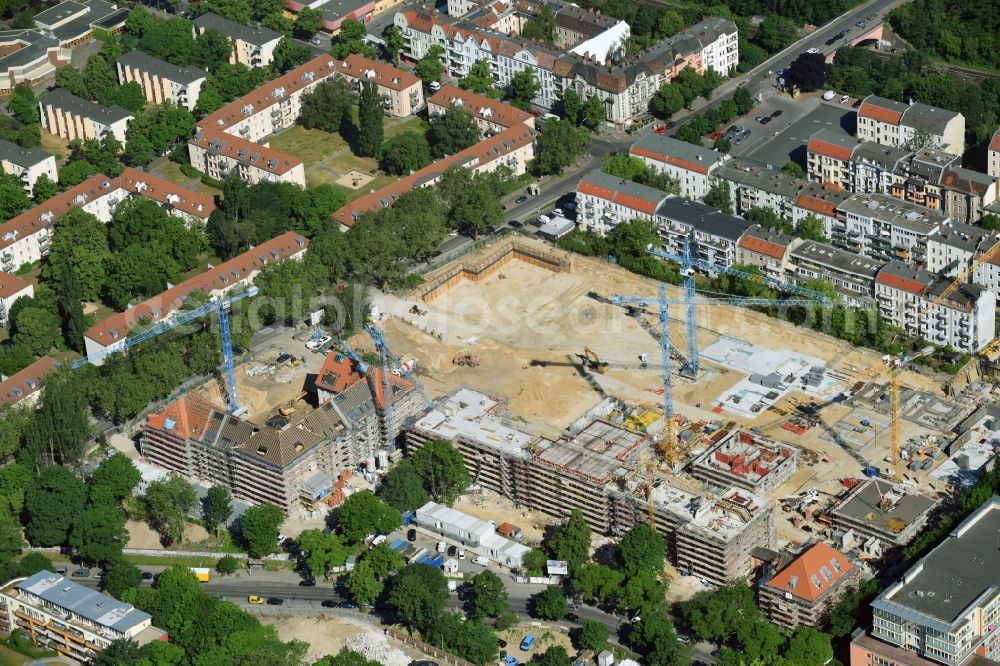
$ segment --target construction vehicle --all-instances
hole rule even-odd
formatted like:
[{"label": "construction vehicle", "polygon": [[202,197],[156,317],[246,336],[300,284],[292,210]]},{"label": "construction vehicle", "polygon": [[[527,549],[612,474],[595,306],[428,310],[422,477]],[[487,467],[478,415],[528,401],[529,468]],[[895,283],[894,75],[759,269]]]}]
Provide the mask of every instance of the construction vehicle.
[{"label": "construction vehicle", "polygon": [[602,361],[589,347],[585,347],[582,357],[589,369],[600,374],[606,373],[609,368],[608,363]]},{"label": "construction vehicle", "polygon": [[460,366],[477,367],[480,365],[481,361],[479,357],[471,354],[464,354],[453,357],[452,362],[453,365]]},{"label": "construction vehicle", "polygon": [[228,396],[228,412],[236,415],[240,410],[235,373],[235,362],[232,347],[229,314],[232,304],[242,299],[255,296],[259,291],[257,287],[251,286],[246,291],[218,299],[214,299],[194,309],[180,312],[151,326],[142,332],[129,336],[118,344],[110,345],[102,350],[75,361],[72,366],[75,369],[87,364],[97,364],[110,354],[126,351],[145,341],[177,327],[213,313],[218,313],[224,365],[224,378]]},{"label": "construction vehicle", "polygon": [[296,412],[296,403],[302,400],[308,395],[307,391],[303,390],[278,410],[280,415],[286,417],[290,416]]},{"label": "construction vehicle", "polygon": [[409,313],[415,315],[424,316],[427,314],[427,310],[422,310],[415,304],[409,309]]}]

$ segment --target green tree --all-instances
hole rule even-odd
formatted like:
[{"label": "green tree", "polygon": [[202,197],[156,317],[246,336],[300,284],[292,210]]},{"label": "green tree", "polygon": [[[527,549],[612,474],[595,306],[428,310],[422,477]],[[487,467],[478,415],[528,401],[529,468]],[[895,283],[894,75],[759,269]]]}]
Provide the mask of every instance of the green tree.
[{"label": "green tree", "polygon": [[632,577],[643,571],[658,573],[662,570],[665,561],[666,551],[666,544],[662,536],[655,530],[645,523],[639,523],[628,531],[620,541],[618,553],[627,576]]},{"label": "green tree", "polygon": [[405,45],[402,33],[398,26],[390,25],[383,30],[382,36],[385,43],[386,50],[392,58],[395,65],[399,66],[400,54]]},{"label": "green tree", "polygon": [[733,206],[731,196],[731,190],[728,181],[720,179],[713,183],[705,197],[705,203],[718,209],[725,214],[730,215],[733,213]]},{"label": "green tree", "polygon": [[870,603],[881,589],[876,579],[864,580],[841,596],[836,603],[830,607],[827,630],[834,638],[842,638],[851,634],[856,627],[868,625],[871,621],[871,610]]},{"label": "green tree", "polygon": [[638,609],[662,603],[666,592],[666,585],[657,580],[655,572],[645,569],[626,579],[625,583],[619,594],[619,604],[625,608]]},{"label": "green tree", "polygon": [[43,270],[43,277],[58,279],[65,264],[71,265],[76,273],[85,301],[97,301],[104,285],[105,265],[110,255],[107,243],[107,227],[94,216],[79,209],[72,209],[59,219],[59,233],[53,235],[46,270]]},{"label": "green tree", "polygon": [[590,540],[591,536],[590,529],[582,512],[576,509],[552,532],[544,544],[555,560],[567,561],[572,572],[589,559]]},{"label": "green tree", "polygon": [[31,206],[31,202],[21,182],[16,178],[9,174],[2,174],[0,177],[0,215],[5,219],[9,219],[19,214]]},{"label": "green tree", "polygon": [[567,120],[563,119],[558,121],[549,121],[546,125],[545,130],[537,140],[537,156],[533,162],[533,171],[539,175],[561,174],[563,168],[572,164],[577,157],[584,153],[589,142],[589,137],[586,132],[579,129]]},{"label": "green tree", "polygon": [[797,30],[795,24],[787,18],[774,14],[769,14],[760,24],[756,38],[757,43],[768,52],[773,53],[780,51],[794,42],[797,38]]},{"label": "green tree", "polygon": [[485,617],[497,617],[507,610],[508,594],[506,587],[501,579],[491,571],[486,570],[472,577],[473,594],[471,601],[473,611],[472,616],[478,619]]},{"label": "green tree", "polygon": [[828,240],[825,234],[825,228],[823,222],[816,216],[810,213],[807,217],[802,220],[796,230],[796,234],[803,239],[816,241],[826,243]]},{"label": "green tree", "polygon": [[108,647],[97,654],[92,662],[93,666],[129,666],[140,663],[141,653],[140,647],[134,639],[128,638],[113,640]]},{"label": "green tree", "polygon": [[118,79],[114,67],[99,53],[89,57],[82,71],[82,77],[87,89],[88,96],[101,104],[109,104],[118,85]]},{"label": "green tree", "polygon": [[246,550],[251,557],[262,557],[272,553],[277,549],[279,530],[284,520],[284,514],[278,507],[270,504],[265,504],[247,509],[242,516],[240,521],[241,533]]},{"label": "green tree", "polygon": [[17,123],[24,125],[39,125],[39,106],[37,98],[29,85],[25,84],[19,84],[12,90],[7,102],[7,110]]},{"label": "green tree", "polygon": [[525,67],[514,74],[511,79],[511,87],[512,103],[519,108],[526,110],[530,108],[532,102],[540,90],[540,86],[532,68]]},{"label": "green tree", "polygon": [[390,173],[401,176],[420,169],[428,165],[432,162],[428,141],[424,135],[412,132],[406,132],[392,138],[386,142],[381,151],[381,164],[383,169]]},{"label": "green tree", "polygon": [[27,577],[35,574],[41,571],[55,571],[55,567],[50,559],[40,553],[33,552],[25,555],[19,562],[20,571],[20,575]]},{"label": "green tree", "polygon": [[413,564],[404,568],[392,579],[386,602],[397,620],[403,625],[422,631],[441,614],[448,595],[447,581],[437,568],[421,564]]},{"label": "green tree", "polygon": [[684,28],[685,22],[684,18],[678,11],[672,10],[668,10],[661,15],[658,26],[659,37],[666,38],[674,36]]},{"label": "green tree", "polygon": [[444,48],[439,45],[435,44],[429,47],[427,53],[415,66],[414,73],[426,84],[433,82],[440,81],[445,69],[442,59],[445,53]]},{"label": "green tree", "polygon": [[357,54],[374,59],[377,55],[375,48],[364,40],[367,35],[366,27],[362,22],[355,19],[347,19],[342,22],[340,30],[334,42],[331,46],[331,55],[341,60],[345,59],[351,54]]},{"label": "green tree", "polygon": [[624,574],[620,571],[603,564],[588,562],[578,567],[573,574],[572,583],[574,591],[586,600],[601,603],[609,601],[619,593],[624,580]]},{"label": "green tree", "polygon": [[430,145],[433,156],[437,158],[454,154],[480,141],[481,133],[475,119],[469,111],[460,107],[451,107],[441,116],[431,118],[430,125],[426,137]]},{"label": "green tree", "polygon": [[214,74],[223,64],[228,63],[232,52],[232,47],[228,38],[221,31],[210,28],[206,30],[195,39],[192,56],[194,64]]},{"label": "green tree", "polygon": [[219,559],[215,568],[218,573],[224,575],[233,575],[240,567],[240,560],[231,555],[227,555]]},{"label": "green tree", "polygon": [[84,445],[91,435],[92,429],[86,388],[89,382],[90,373],[71,372],[67,369],[47,375],[45,386],[45,398],[25,432],[21,460],[39,468],[42,462],[57,463],[76,462],[83,453]]},{"label": "green tree", "polygon": [[25,544],[22,534],[22,530],[20,522],[12,515],[6,511],[0,511],[0,558],[6,559],[20,553]]},{"label": "green tree", "polygon": [[299,548],[311,573],[315,577],[327,577],[333,568],[343,566],[350,552],[348,548],[339,536],[316,529],[302,531],[298,539]]},{"label": "green tree", "polygon": [[336,656],[328,655],[313,663],[312,666],[379,666],[378,662],[369,660],[359,653],[344,647]]},{"label": "green tree", "polygon": [[577,641],[578,645],[582,648],[591,650],[596,654],[600,653],[606,646],[609,636],[609,630],[603,623],[589,620],[583,623]]},{"label": "green tree", "polygon": [[639,620],[633,626],[633,630],[630,637],[632,642],[646,657],[646,661],[651,664],[685,664],[691,662],[691,649],[679,642],[671,620],[664,605],[644,609]]},{"label": "green tree", "polygon": [[141,474],[129,457],[121,453],[117,452],[101,462],[91,475],[89,481],[89,505],[93,507],[102,506],[120,507],[125,500],[131,497],[133,492],[142,480]]},{"label": "green tree", "polygon": [[430,500],[430,496],[424,488],[422,479],[410,459],[403,459],[385,475],[379,489],[379,497],[385,502],[400,512],[411,511],[421,507]]},{"label": "green tree", "polygon": [[578,93],[572,89],[568,89],[563,93],[562,104],[563,117],[574,125],[578,125],[580,121],[580,117],[583,107],[583,103]]},{"label": "green tree", "polygon": [[294,23],[294,30],[297,37],[304,39],[309,39],[318,32],[322,28],[323,16],[321,10],[305,7],[299,11]]},{"label": "green tree", "polygon": [[793,161],[789,161],[783,166],[781,170],[783,173],[791,175],[798,178],[805,179],[806,177],[805,172],[799,164]]},{"label": "green tree", "polygon": [[524,25],[521,32],[521,37],[530,40],[540,40],[550,44],[554,43],[555,37],[555,19],[553,11],[547,4],[543,4],[536,15],[532,16]]},{"label": "green tree", "polygon": [[[25,406],[14,403],[0,407],[0,461],[8,460],[19,450],[25,430],[34,413]],[[4,468],[0,468],[1,475]]]},{"label": "green tree", "polygon": [[43,355],[56,345],[60,337],[58,317],[52,311],[39,307],[29,307],[18,312],[17,317],[14,321],[14,331],[13,340],[16,345],[21,345],[31,350],[32,354]]},{"label": "green tree", "polygon": [[127,590],[140,587],[142,577],[142,573],[138,567],[122,559],[115,559],[109,563],[102,583],[104,591],[119,600]]},{"label": "green tree", "polygon": [[233,513],[233,508],[231,502],[231,497],[228,489],[222,486],[215,485],[209,489],[203,502],[203,516],[206,526],[214,532],[212,533],[218,534],[219,525],[225,523]]},{"label": "green tree", "polygon": [[680,614],[686,624],[697,637],[710,641],[728,641],[744,622],[755,622],[759,614],[754,602],[752,590],[743,582],[737,582],[709,591],[699,592],[680,606]]},{"label": "green tree", "polygon": [[381,594],[385,585],[376,577],[373,565],[362,559],[348,575],[347,588],[352,597],[357,604],[364,607],[371,606]]},{"label": "green tree", "polygon": [[50,179],[48,175],[44,173],[38,176],[35,182],[32,192],[32,196],[36,204],[44,202],[57,194],[59,190],[58,184]]},{"label": "green tree", "polygon": [[85,320],[82,308],[83,295],[81,286],[72,264],[66,263],[61,268],[58,308],[62,323],[62,332],[64,340],[74,350],[80,353],[86,353],[84,341]]},{"label": "green tree", "polygon": [[369,81],[364,81],[359,102],[359,127],[356,153],[361,156],[373,157],[378,155],[383,141],[384,132],[383,123],[383,113],[377,87]]},{"label": "green tree", "polygon": [[755,103],[752,95],[745,87],[741,87],[734,91],[733,100],[736,103],[739,115],[743,115],[749,112],[754,107]]},{"label": "green tree", "polygon": [[671,85],[675,86],[683,99],[685,109],[690,107],[693,101],[704,93],[704,81],[702,76],[698,75],[694,68],[688,66],[681,70],[678,74],[672,81]]},{"label": "green tree", "polygon": [[549,647],[543,652],[536,654],[529,662],[530,666],[568,666],[572,663],[566,650],[562,645],[554,645]]},{"label": "green tree", "polygon": [[728,154],[731,149],[732,144],[730,140],[723,137],[720,137],[713,142],[713,149],[719,152],[724,154]]},{"label": "green tree", "polygon": [[567,600],[559,586],[552,585],[547,587],[543,591],[536,594],[531,598],[532,605],[534,609],[534,614],[541,619],[552,620],[560,620],[564,618],[568,612],[568,604]]},{"label": "green tree", "polygon": [[782,656],[782,663],[787,665],[798,664],[806,666],[821,666],[830,662],[833,658],[833,652],[829,635],[823,633],[811,627],[805,626],[799,626],[789,640]]},{"label": "green tree", "polygon": [[26,515],[25,534],[30,543],[35,546],[57,546],[66,543],[74,518],[83,511],[86,501],[86,488],[84,482],[67,468],[56,465],[45,468],[28,488],[25,494],[25,511]]},{"label": "green tree", "polygon": [[595,95],[588,98],[583,108],[584,116],[584,124],[593,130],[595,130],[605,121],[606,117],[605,106],[601,99]]},{"label": "green tree", "polygon": [[529,575],[536,576],[540,576],[544,574],[546,565],[549,558],[547,553],[542,548],[532,548],[523,558],[522,563],[525,570]]},{"label": "green tree", "polygon": [[399,511],[378,499],[371,491],[362,491],[350,495],[343,503],[338,511],[337,520],[338,529],[346,541],[351,544],[359,543],[370,533],[388,534],[402,524],[402,519]]},{"label": "green tree", "polygon": [[423,480],[424,487],[435,501],[450,504],[466,489],[470,482],[470,478],[465,466],[463,457],[460,451],[445,440],[432,440],[415,452],[411,458],[414,468]]},{"label": "green tree", "polygon": [[171,476],[164,479],[158,479],[151,482],[147,488],[145,495],[145,505],[148,521],[151,527],[159,533],[164,544],[169,544],[182,539],[188,513],[197,505],[197,495],[189,482],[178,476]]},{"label": "green tree", "polygon": [[278,73],[284,73],[308,61],[311,56],[311,51],[306,47],[290,40],[287,36],[283,36],[275,48],[273,57],[272,66]]},{"label": "green tree", "polygon": [[495,88],[496,80],[492,72],[490,61],[484,58],[474,63],[465,77],[459,80],[459,86],[464,89],[473,91],[478,94],[496,98],[500,97],[499,91]]}]

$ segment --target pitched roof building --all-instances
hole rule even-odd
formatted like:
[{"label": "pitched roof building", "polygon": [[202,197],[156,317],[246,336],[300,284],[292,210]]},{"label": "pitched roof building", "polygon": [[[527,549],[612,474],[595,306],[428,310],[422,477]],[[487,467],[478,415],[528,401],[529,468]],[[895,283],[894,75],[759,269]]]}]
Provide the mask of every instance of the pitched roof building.
[{"label": "pitched roof building", "polygon": [[40,175],[45,174],[54,184],[58,179],[55,156],[37,147],[25,148],[5,140],[0,140],[0,166],[5,174],[13,175],[21,181],[24,187],[29,193],[33,190],[35,182]]},{"label": "pitched roof building", "polygon": [[0,383],[0,407],[22,401],[27,399],[33,405],[37,402],[44,385],[44,378],[52,372],[61,367],[61,363],[49,356],[44,356]]},{"label": "pitched roof building", "polygon": [[962,114],[929,106],[918,102],[906,104],[874,95],[869,95],[863,101],[857,112],[857,133],[859,139],[901,148],[917,137],[925,134],[933,145],[954,155],[962,155],[964,151],[965,118]]},{"label": "pitched roof building", "polygon": [[282,38],[282,34],[259,25],[253,26],[235,22],[210,12],[206,12],[196,17],[192,22],[194,33],[196,37],[210,30],[217,30],[227,37],[232,47],[229,61],[234,64],[238,63],[250,67],[266,67],[273,63],[275,49]]},{"label": "pitched roof building", "polygon": [[17,276],[9,273],[0,272],[0,326],[8,327],[10,323],[8,315],[13,305],[19,298],[26,297],[32,297],[34,294],[34,287],[32,283]]},{"label": "pitched roof building", "polygon": [[631,146],[630,155],[641,159],[652,169],[659,173],[664,173],[678,181],[681,196],[697,199],[703,198],[708,192],[713,172],[729,159],[728,155],[667,136],[651,133],[642,137]]},{"label": "pitched roof building", "polygon": [[445,85],[428,100],[428,112],[431,118],[443,115],[450,108],[462,108],[472,114],[482,132],[498,133],[517,125],[526,125],[531,128],[535,128],[535,120],[533,115],[510,104],[451,85]]},{"label": "pitched roof building", "polygon": [[103,139],[107,134],[113,134],[120,143],[125,144],[127,127],[132,118],[131,113],[125,109],[116,105],[104,106],[77,96],[61,88],[55,88],[39,97],[39,104],[41,124],[48,132],[69,140]]},{"label": "pitched roof building", "polygon": [[193,112],[197,103],[201,88],[208,73],[196,67],[179,67],[139,50],[134,50],[118,58],[116,62],[119,83],[135,82],[141,87],[147,103],[160,104],[169,102]]},{"label": "pitched roof building", "polygon": [[809,546],[786,566],[769,578],[763,579],[759,587],[759,604],[763,613],[771,621],[782,626],[792,628],[801,625],[822,629],[826,624],[829,608],[860,579],[860,570],[844,555],[824,542],[818,542]]}]

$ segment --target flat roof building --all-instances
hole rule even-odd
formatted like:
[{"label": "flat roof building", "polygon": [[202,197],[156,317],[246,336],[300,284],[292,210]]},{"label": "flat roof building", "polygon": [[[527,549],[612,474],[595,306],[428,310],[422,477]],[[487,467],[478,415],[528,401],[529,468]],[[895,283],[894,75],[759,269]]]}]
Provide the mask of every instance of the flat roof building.
[{"label": "flat roof building", "polygon": [[434,534],[441,536],[478,554],[482,555],[504,566],[518,568],[522,566],[524,557],[532,548],[516,542],[497,534],[495,524],[479,519],[455,509],[432,502],[428,502],[414,512],[414,522],[417,526]]},{"label": "flat roof building", "polygon": [[814,280],[820,280],[833,286],[847,305],[853,307],[866,307],[874,302],[874,290],[875,278],[886,262],[864,257],[827,244],[809,240],[790,250],[787,267],[790,279],[801,285]]},{"label": "flat roof building", "polygon": [[921,494],[907,491],[905,487],[895,486],[887,480],[873,479],[862,482],[830,512],[834,528],[842,532],[852,530],[860,537],[877,539],[883,543],[886,550],[894,546],[903,546],[913,539],[926,523],[931,512],[940,503],[937,499]]},{"label": "flat roof building", "polygon": [[899,649],[909,656],[905,664],[939,663],[953,665],[964,664],[978,656],[995,663],[1000,655],[1000,576],[996,567],[997,535],[1000,530],[1000,498],[995,496],[953,530],[946,539],[917,562],[895,583],[883,591],[871,604],[874,618],[870,636],[856,636],[851,647],[851,666],[872,663],[895,664]]}]

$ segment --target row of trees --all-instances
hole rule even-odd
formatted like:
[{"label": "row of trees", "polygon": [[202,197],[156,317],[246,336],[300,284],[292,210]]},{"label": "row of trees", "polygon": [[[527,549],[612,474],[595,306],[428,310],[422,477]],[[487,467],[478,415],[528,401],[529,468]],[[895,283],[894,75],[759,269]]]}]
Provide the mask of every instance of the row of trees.
[{"label": "row of trees", "polygon": [[[693,115],[686,123],[678,128],[674,134],[676,138],[699,146],[703,146],[704,136],[716,130],[719,126],[747,113],[754,107],[754,101],[752,96],[746,89],[741,87],[736,90],[731,98],[723,100],[717,107],[708,109],[701,113]],[[716,149],[721,146],[717,142]],[[724,147],[728,149],[728,144]]]},{"label": "row of trees", "polygon": [[657,118],[668,119],[682,108],[690,109],[692,102],[700,96],[710,100],[714,90],[722,83],[722,77],[710,67],[705,71],[704,75],[699,75],[692,67],[685,67],[671,82],[664,85],[654,94],[650,101],[650,110]]},{"label": "row of trees", "polygon": [[948,2],[941,0],[917,0],[916,2],[899,7],[890,12],[888,19],[894,30],[916,48],[950,61],[995,69],[1000,68],[1000,22],[995,12],[980,12],[981,6],[970,0],[956,0]]}]

